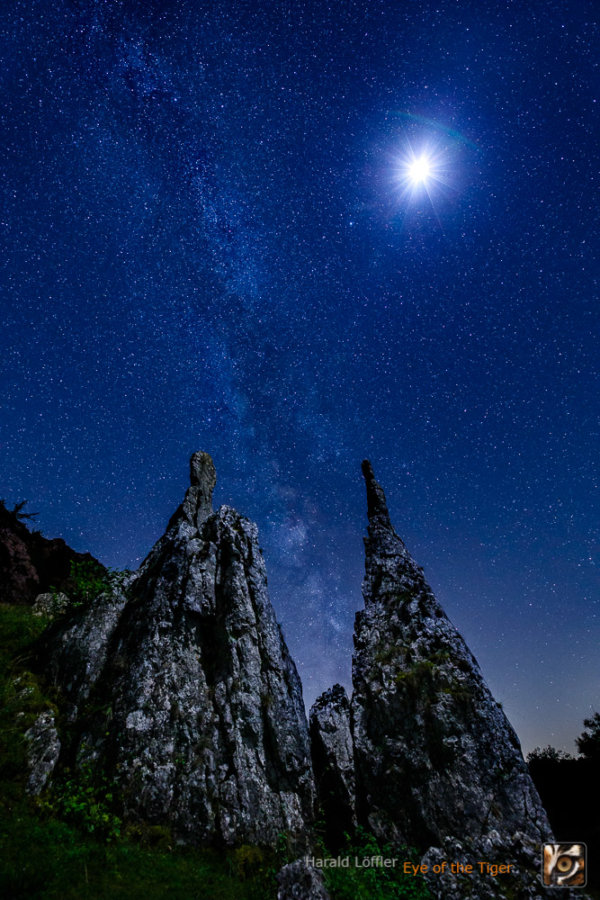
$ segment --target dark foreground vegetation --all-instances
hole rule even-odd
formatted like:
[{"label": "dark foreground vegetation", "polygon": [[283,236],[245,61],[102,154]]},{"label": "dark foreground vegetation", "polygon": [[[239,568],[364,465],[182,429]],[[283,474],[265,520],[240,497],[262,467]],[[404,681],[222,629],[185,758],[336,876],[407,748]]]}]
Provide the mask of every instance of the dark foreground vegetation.
[{"label": "dark foreground vegetation", "polygon": [[550,820],[556,840],[562,842],[584,842],[588,847],[588,886],[600,895],[600,820],[598,816],[598,804],[600,800],[600,717],[596,714],[585,722],[586,729],[577,742],[581,756],[576,758],[550,747],[534,750],[528,757],[529,770]]}]

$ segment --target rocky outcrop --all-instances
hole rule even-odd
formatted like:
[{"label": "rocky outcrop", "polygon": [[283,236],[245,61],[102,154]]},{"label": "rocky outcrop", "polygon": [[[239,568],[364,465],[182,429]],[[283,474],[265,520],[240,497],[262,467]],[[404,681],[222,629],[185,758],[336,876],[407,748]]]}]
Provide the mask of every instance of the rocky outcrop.
[{"label": "rocky outcrop", "polygon": [[212,493],[217,476],[210,456],[197,452],[191,459],[191,482],[181,506],[135,576],[113,592],[103,595],[91,609],[73,611],[67,621],[52,624],[44,653],[47,675],[63,692],[77,737],[70,754],[79,761],[91,760],[119,783],[126,818],[171,826],[179,840],[200,844],[250,843],[274,846],[280,833],[287,833],[292,845],[304,849],[306,830],[313,818],[314,788],[301,686],[268,597],[264,563],[258,543],[256,526],[227,505],[212,512]]},{"label": "rocky outcrop", "polygon": [[[54,686],[60,688],[63,698],[62,711],[68,724],[80,722],[90,704],[90,694],[110,694],[111,685],[103,684],[101,679],[108,665],[109,655],[112,651],[112,642],[128,599],[127,589],[135,577],[113,579],[110,588],[104,591],[85,607],[71,608],[68,614],[57,617],[44,635],[40,644],[39,655],[43,663],[44,675]],[[106,700],[107,709],[111,703]]]},{"label": "rocky outcrop", "polygon": [[[541,842],[552,836],[548,820],[527,770],[516,734],[488,689],[473,655],[438,603],[424,577],[392,527],[383,490],[376,481],[369,461],[363,462],[369,520],[363,588],[365,608],[356,615],[353,666],[353,693],[349,714],[354,760],[357,819],[381,840],[397,848],[407,844],[420,848],[433,896],[451,900],[462,898],[537,897],[546,896],[538,881]],[[325,766],[321,765],[322,749],[314,755],[319,786],[327,769],[338,767],[338,775],[328,774],[329,782],[350,784],[345,739],[327,737],[344,733],[346,726],[333,723],[331,692],[318,700],[311,715],[314,746],[321,748],[329,741],[330,750]],[[450,862],[473,864],[473,874],[451,873]],[[501,876],[479,867],[480,862],[509,866]],[[434,875],[433,867],[445,860],[448,868]]]},{"label": "rocky outcrop", "polygon": [[[211,509],[216,473],[209,455],[198,453],[190,461],[190,486],[162,536],[135,575],[104,578],[105,589],[92,603],[68,604],[50,624],[39,645],[39,661],[45,677],[62,695],[61,722],[68,724],[59,737],[53,718],[41,716],[28,734],[32,793],[42,789],[55,770],[90,763],[118,786],[125,819],[170,826],[177,840],[197,844],[230,845],[246,843],[275,846],[283,831],[292,850],[306,854],[314,815],[315,786],[300,682],[270,603],[256,526],[230,507]],[[316,701],[310,716],[312,758],[330,849],[342,849],[344,833],[362,825],[400,856],[405,845],[417,847],[432,894],[442,900],[549,897],[538,880],[541,843],[551,837],[549,824],[525,765],[515,733],[487,687],[473,655],[446,616],[391,523],[384,494],[368,461],[364,463],[369,524],[365,547],[364,609],[356,615],[352,698],[337,684]],[[279,877],[279,897],[327,897],[321,874],[305,858],[283,869]]]},{"label": "rocky outcrop", "polygon": [[345,689],[337,683],[317,699],[310,711],[309,728],[313,766],[317,791],[325,823],[325,838],[327,847],[335,854],[343,846],[345,833],[352,833],[357,824],[356,811],[356,793],[354,755],[350,716],[350,705]]},{"label": "rocky outcrop", "polygon": [[93,563],[103,572],[104,568],[89,553],[81,554],[71,549],[61,538],[47,539],[38,532],[29,530],[20,517],[25,514],[19,512],[20,503],[14,510],[7,509],[3,502],[0,502],[0,602],[22,604],[33,603],[39,593],[47,592],[52,588],[68,590],[72,563]]}]

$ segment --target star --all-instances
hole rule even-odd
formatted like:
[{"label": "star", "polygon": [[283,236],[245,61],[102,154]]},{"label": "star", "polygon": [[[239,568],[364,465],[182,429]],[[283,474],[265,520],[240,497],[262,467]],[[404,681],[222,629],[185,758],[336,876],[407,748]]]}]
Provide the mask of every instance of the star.
[{"label": "star", "polygon": [[443,150],[424,146],[416,150],[409,144],[400,157],[395,159],[394,168],[395,172],[394,179],[400,191],[402,201],[416,200],[426,195],[430,202],[439,188],[448,183],[448,162]]},{"label": "star", "polygon": [[431,168],[429,160],[425,153],[411,163],[410,162],[408,169],[408,176],[415,186],[422,183],[426,184],[430,177],[431,173]]}]

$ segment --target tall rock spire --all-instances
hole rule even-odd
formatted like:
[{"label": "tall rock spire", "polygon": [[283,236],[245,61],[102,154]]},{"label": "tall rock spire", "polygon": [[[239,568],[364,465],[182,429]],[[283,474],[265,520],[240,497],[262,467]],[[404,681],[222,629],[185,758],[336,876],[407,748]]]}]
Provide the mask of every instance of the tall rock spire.
[{"label": "tall rock spire", "polygon": [[302,850],[313,818],[313,778],[300,680],[285,643],[268,596],[266,574],[255,525],[226,505],[213,513],[211,496],[217,478],[210,455],[196,452],[190,462],[191,485],[163,535],[147,557],[118,603],[108,596],[55,637],[48,669],[69,700],[75,740],[71,755],[97,760],[119,785],[126,817],[171,826],[178,838],[193,843],[274,845],[283,832]]},{"label": "tall rock spire", "polygon": [[373,469],[369,460],[364,460],[361,467],[365,480],[367,495],[367,511],[369,522],[369,527],[374,530],[393,531],[390,519],[385,496],[384,491],[375,478]]},{"label": "tall rock spire", "polygon": [[369,520],[363,588],[365,609],[356,615],[351,712],[356,778],[357,817],[382,840],[417,845],[431,864],[441,859],[511,864],[510,875],[495,879],[475,867],[476,879],[461,885],[457,876],[431,877],[430,886],[435,895],[446,900],[468,896],[484,898],[543,896],[536,879],[541,843],[550,836],[550,826],[523,759],[517,736],[484,681],[477,662],[435,598],[424,577],[392,527],[383,490],[375,479],[370,463],[364,462],[362,468],[366,483]]}]

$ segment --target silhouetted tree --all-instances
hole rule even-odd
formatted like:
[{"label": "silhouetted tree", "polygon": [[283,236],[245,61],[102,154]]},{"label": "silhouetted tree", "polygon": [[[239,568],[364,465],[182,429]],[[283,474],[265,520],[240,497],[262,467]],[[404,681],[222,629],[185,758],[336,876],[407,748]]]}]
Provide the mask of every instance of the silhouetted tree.
[{"label": "silhouetted tree", "polygon": [[[596,713],[590,718],[584,720],[585,732],[575,740],[581,755],[575,758],[561,750],[548,746],[544,748],[535,748],[527,757],[529,770],[549,817],[557,841],[581,841],[587,844],[590,859],[597,859],[600,851],[600,823],[594,798],[600,794],[600,713]],[[600,874],[590,865],[589,876],[589,885],[594,888],[600,888]]]},{"label": "silhouetted tree", "polygon": [[543,748],[536,747],[527,755],[527,763],[534,763],[540,761],[547,761],[556,762],[573,759],[572,755],[564,751],[549,745]]},{"label": "silhouetted tree", "polygon": [[15,504],[12,510],[9,510],[4,499],[0,499],[0,507],[13,518],[18,521],[28,520],[36,517],[40,514],[36,512],[24,512],[23,510],[29,501],[27,500],[23,500]]},{"label": "silhouetted tree", "polygon": [[584,758],[600,762],[600,713],[596,712],[592,717],[584,720],[584,725],[586,729],[576,741],[577,746],[580,753]]}]

